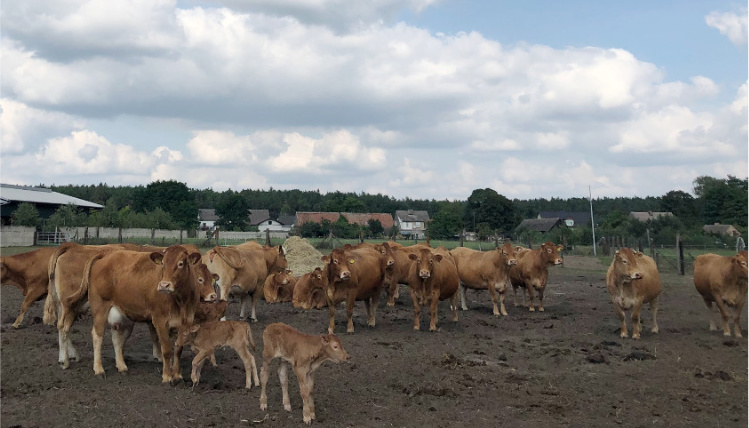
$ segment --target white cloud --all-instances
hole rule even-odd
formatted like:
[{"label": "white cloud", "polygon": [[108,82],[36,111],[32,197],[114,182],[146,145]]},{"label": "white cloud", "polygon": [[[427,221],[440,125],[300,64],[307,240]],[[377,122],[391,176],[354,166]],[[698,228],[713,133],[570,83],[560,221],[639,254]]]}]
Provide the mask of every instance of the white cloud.
[{"label": "white cloud", "polygon": [[730,41],[736,45],[742,46],[747,44],[747,9],[743,8],[734,12],[712,12],[705,17],[705,21],[708,26],[715,28],[722,34],[729,38]]},{"label": "white cloud", "polygon": [[36,149],[46,139],[63,133],[67,133],[74,129],[80,129],[83,125],[83,121],[63,113],[37,109],[8,98],[0,98],[0,129],[2,129],[2,137],[0,141],[0,153],[5,154],[20,153]]}]

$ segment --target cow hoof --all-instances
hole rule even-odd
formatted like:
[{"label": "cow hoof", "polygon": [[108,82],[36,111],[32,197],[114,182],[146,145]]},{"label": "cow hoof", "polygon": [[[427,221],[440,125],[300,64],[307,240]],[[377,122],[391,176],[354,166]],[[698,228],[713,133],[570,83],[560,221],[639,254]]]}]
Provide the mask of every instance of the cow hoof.
[{"label": "cow hoof", "polygon": [[543,307],[539,307],[538,311],[540,312],[544,312],[544,308]]},{"label": "cow hoof", "polygon": [[724,334],[722,334],[726,337],[730,337],[731,336],[730,332],[724,332]]},{"label": "cow hoof", "polygon": [[290,405],[284,405],[284,410],[288,412],[291,412],[292,410]]},{"label": "cow hoof", "polygon": [[535,308],[533,307],[529,307],[529,312],[535,312]]},{"label": "cow hoof", "polygon": [[12,324],[13,328],[18,329],[20,325],[20,323],[16,323]]},{"label": "cow hoof", "polygon": [[260,410],[264,411],[267,410],[268,407],[267,404],[260,404]]},{"label": "cow hoof", "polygon": [[117,369],[119,373],[123,374],[127,374],[128,370],[129,369],[126,367],[121,368],[119,366]]},{"label": "cow hoof", "polygon": [[621,333],[620,336],[620,338],[625,339],[629,337],[628,333]]},{"label": "cow hoof", "polygon": [[650,331],[655,334],[659,333],[659,331],[658,327],[655,327]]}]

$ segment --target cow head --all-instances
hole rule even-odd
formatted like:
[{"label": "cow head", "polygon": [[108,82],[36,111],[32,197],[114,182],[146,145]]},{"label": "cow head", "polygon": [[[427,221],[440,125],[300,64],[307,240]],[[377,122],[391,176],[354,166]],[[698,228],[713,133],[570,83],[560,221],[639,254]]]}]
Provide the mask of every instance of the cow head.
[{"label": "cow head", "polygon": [[395,264],[395,260],[392,248],[390,246],[387,242],[379,244],[374,246],[375,250],[376,250],[382,254],[386,261],[386,268],[392,268]]},{"label": "cow head", "polygon": [[277,272],[286,270],[288,267],[288,262],[285,256],[285,253],[282,246],[280,245],[273,247],[264,247],[263,249],[266,261],[266,265],[268,269],[268,272]]},{"label": "cow head", "polygon": [[543,257],[547,264],[560,265],[564,262],[559,252],[563,249],[563,245],[556,245],[550,241],[541,245],[540,249],[542,257]]},{"label": "cow head", "polygon": [[512,246],[509,242],[505,242],[502,246],[497,248],[497,251],[499,251],[507,266],[512,266],[517,265],[516,248]]},{"label": "cow head", "polygon": [[740,251],[737,255],[733,257],[732,262],[738,269],[742,276],[746,279],[748,272],[747,264],[748,260],[748,251]]},{"label": "cow head", "polygon": [[175,343],[175,347],[181,348],[192,343],[197,335],[198,331],[200,330],[201,326],[200,324],[194,324],[192,325],[184,325],[179,328],[177,338]]},{"label": "cow head", "polygon": [[356,259],[352,257],[347,257],[344,246],[344,249],[334,249],[329,256],[324,256],[320,259],[327,264],[327,275],[330,281],[337,280],[348,281],[352,275],[348,265],[356,263]]},{"label": "cow head", "polygon": [[172,246],[167,248],[164,252],[152,252],[149,257],[153,262],[163,267],[162,277],[157,286],[158,291],[173,293],[180,287],[193,286],[192,280],[194,279],[194,267],[200,262],[201,258],[199,253],[190,253],[185,249],[179,246]]},{"label": "cow head", "polygon": [[330,334],[321,336],[322,345],[322,352],[326,357],[332,361],[336,362],[347,361],[349,357],[348,353],[344,349],[338,337],[334,334]]},{"label": "cow head", "polygon": [[632,280],[643,279],[643,274],[638,264],[637,258],[643,254],[628,248],[622,248],[616,252],[612,261],[612,265],[613,273],[623,281],[628,282]]},{"label": "cow head", "polygon": [[212,302],[217,300],[217,294],[215,288],[215,284],[219,278],[219,274],[212,274],[205,263],[199,263],[196,270],[196,274],[199,292],[201,300],[208,302]]},{"label": "cow head", "polygon": [[409,254],[409,260],[413,261],[412,269],[416,269],[416,272],[421,279],[428,279],[431,277],[434,267],[434,263],[442,260],[443,256],[439,254],[434,254],[430,249],[422,249],[416,254],[413,253]]}]

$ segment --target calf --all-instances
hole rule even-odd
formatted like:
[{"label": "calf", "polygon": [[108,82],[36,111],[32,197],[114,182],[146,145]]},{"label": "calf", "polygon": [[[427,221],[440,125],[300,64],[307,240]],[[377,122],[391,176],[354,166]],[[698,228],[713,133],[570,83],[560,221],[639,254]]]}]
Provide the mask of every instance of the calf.
[{"label": "calf", "polygon": [[291,407],[288,392],[287,362],[291,365],[299,382],[300,391],[303,402],[303,421],[309,425],[315,417],[315,409],[312,394],[314,387],[314,372],[324,361],[329,360],[334,362],[347,361],[348,355],[337,336],[333,334],[325,335],[310,335],[304,334],[283,323],[273,323],[267,327],[263,333],[263,363],[260,375],[261,383],[260,410],[267,410],[267,399],[266,390],[269,374],[269,366],[273,359],[282,358],[278,372],[281,385],[284,409],[290,413]]},{"label": "calf", "polygon": [[327,305],[327,299],[325,291],[327,280],[324,276],[325,272],[321,268],[317,267],[311,272],[305,274],[299,277],[296,283],[293,291],[292,302],[294,307],[301,308],[307,310],[312,308],[321,309]]},{"label": "calf", "polygon": [[24,297],[18,316],[13,324],[13,328],[18,328],[23,320],[26,312],[34,302],[40,300],[47,295],[49,279],[47,271],[47,265],[50,258],[56,251],[57,247],[49,247],[10,256],[0,256],[0,284],[17,286]]},{"label": "calf", "polygon": [[196,309],[194,321],[201,324],[206,322],[217,321],[224,317],[228,306],[228,301],[208,302],[201,301]]},{"label": "calf", "polygon": [[290,270],[284,270],[270,275],[266,278],[263,289],[263,295],[267,303],[273,303],[288,302],[292,300],[294,290],[297,279]]},{"label": "calf", "polygon": [[[516,247],[517,264],[510,269],[510,279],[513,289],[514,302],[515,306],[519,306],[517,300],[517,289],[521,287],[525,287],[529,298],[528,311],[535,311],[534,304],[534,290],[538,292],[539,302],[539,311],[544,311],[543,304],[543,297],[548,278],[548,267],[562,264],[563,260],[559,253],[562,249],[562,246],[557,246],[552,242],[546,242],[537,249],[532,250],[521,247]],[[525,294],[522,294],[523,300],[523,304],[525,307]]]},{"label": "calf", "polygon": [[453,321],[458,321],[457,308],[457,298],[460,281],[453,257],[444,247],[439,247],[433,250],[423,248],[416,254],[410,254],[409,258],[412,263],[410,268],[409,283],[409,288],[414,308],[414,330],[420,330],[420,307],[422,301],[428,301],[430,305],[430,331],[437,331],[437,313],[438,301],[449,299]]},{"label": "calf", "polygon": [[[515,249],[508,241],[501,247],[484,252],[462,247],[456,248],[450,251],[455,261],[461,282],[460,293],[462,310],[467,310],[465,295],[465,289],[482,290],[488,289],[493,303],[493,315],[507,316],[505,305],[505,295],[509,281],[509,271],[511,267],[517,264]],[[497,293],[499,293],[499,307],[497,300]]]},{"label": "calf", "polygon": [[210,321],[202,324],[195,324],[191,326],[184,326],[180,327],[175,345],[179,349],[189,344],[196,355],[192,362],[191,378],[193,386],[199,383],[201,370],[206,359],[210,358],[212,365],[216,366],[214,350],[218,346],[230,347],[234,349],[244,364],[246,379],[246,388],[251,390],[253,378],[256,386],[260,386],[255,359],[249,349],[256,350],[249,324],[242,321]]},{"label": "calf", "polygon": [[628,248],[622,248],[616,252],[606,276],[607,287],[616,312],[621,322],[621,331],[620,336],[624,338],[628,337],[628,333],[625,316],[625,311],[632,308],[632,339],[640,339],[641,324],[639,315],[642,304],[649,302],[653,320],[652,333],[658,333],[658,327],[656,319],[658,305],[658,297],[661,291],[661,280],[654,260],[640,252],[635,251]]},{"label": "calf", "polygon": [[739,321],[747,295],[747,251],[743,251],[731,257],[708,254],[700,255],[694,261],[694,285],[702,297],[710,313],[710,331],[717,330],[713,317],[713,301],[717,306],[722,322],[724,336],[730,336],[729,313],[728,309],[733,310],[734,332],[735,337],[742,337]]}]

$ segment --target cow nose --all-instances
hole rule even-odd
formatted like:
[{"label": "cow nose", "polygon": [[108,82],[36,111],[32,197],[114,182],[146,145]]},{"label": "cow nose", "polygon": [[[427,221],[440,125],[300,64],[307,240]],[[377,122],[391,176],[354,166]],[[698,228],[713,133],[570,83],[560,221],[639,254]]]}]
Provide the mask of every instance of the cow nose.
[{"label": "cow nose", "polygon": [[517,260],[515,259],[510,259],[509,261],[509,265],[517,265]]},{"label": "cow nose", "polygon": [[165,291],[169,292],[172,291],[172,287],[171,289],[172,283],[169,281],[160,281],[158,285],[158,291]]},{"label": "cow nose", "polygon": [[426,279],[430,277],[430,272],[428,271],[421,271],[420,273],[420,277]]},{"label": "cow nose", "polygon": [[640,272],[636,272],[631,275],[631,277],[634,279],[641,279],[643,277],[641,273]]},{"label": "cow nose", "polygon": [[207,302],[214,302],[217,298],[217,294],[215,293],[211,293],[206,299]]},{"label": "cow nose", "polygon": [[393,260],[388,260],[387,262],[387,266],[391,266],[395,264],[395,261]]},{"label": "cow nose", "polygon": [[564,261],[560,258],[556,260],[555,263],[557,265],[564,263],[562,262]]},{"label": "cow nose", "polygon": [[341,278],[345,279],[350,277],[350,271],[345,271],[341,272]]}]

